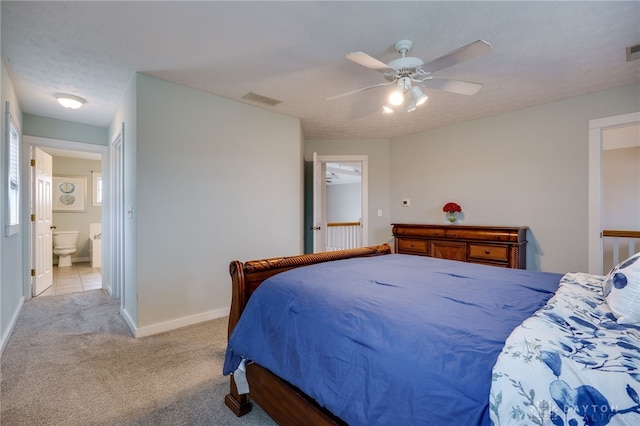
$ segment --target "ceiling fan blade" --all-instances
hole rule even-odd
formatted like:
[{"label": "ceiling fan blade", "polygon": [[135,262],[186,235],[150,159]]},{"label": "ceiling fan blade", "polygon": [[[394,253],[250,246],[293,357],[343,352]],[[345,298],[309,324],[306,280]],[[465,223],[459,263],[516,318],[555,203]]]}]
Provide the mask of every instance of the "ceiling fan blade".
[{"label": "ceiling fan blade", "polygon": [[474,95],[482,88],[482,84],[473,82],[435,78],[431,78],[423,81],[422,85],[429,88],[447,91],[449,92],[466,95]]},{"label": "ceiling fan blade", "polygon": [[386,64],[378,60],[363,52],[353,52],[346,55],[346,58],[352,61],[370,69],[385,73],[386,72],[396,72],[396,70],[390,67]]},{"label": "ceiling fan blade", "polygon": [[351,95],[360,92],[370,89],[389,85],[395,84],[395,82],[385,82],[387,83],[382,83],[365,87],[354,90],[334,96],[325,99],[328,100],[332,100]]},{"label": "ceiling fan blade", "polygon": [[482,56],[491,52],[492,48],[491,44],[483,40],[479,40],[455,50],[423,65],[422,69],[427,72],[434,72],[457,64],[462,62]]}]

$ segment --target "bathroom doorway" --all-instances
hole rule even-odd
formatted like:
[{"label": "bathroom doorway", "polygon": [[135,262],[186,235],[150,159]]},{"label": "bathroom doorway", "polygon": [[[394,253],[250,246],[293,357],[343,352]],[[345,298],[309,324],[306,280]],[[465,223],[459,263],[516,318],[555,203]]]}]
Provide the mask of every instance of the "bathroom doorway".
[{"label": "bathroom doorway", "polygon": [[[102,234],[102,226],[109,222],[108,197],[106,186],[108,171],[108,147],[104,146],[28,136],[24,135],[24,171],[25,181],[32,182],[24,199],[29,201],[31,205],[25,209],[31,224],[28,241],[30,264],[26,266],[24,294],[26,298],[86,291],[104,288],[109,289],[103,273],[103,260],[107,264],[109,256],[102,256],[101,247],[108,234]],[[41,151],[52,158],[52,188],[47,194],[51,199],[50,203],[53,213],[48,225],[50,232],[48,240],[40,246],[37,242],[43,234],[42,230],[38,230],[38,217],[35,213],[38,195],[38,186],[31,160],[35,151]],[[56,260],[63,258],[52,252],[64,253],[64,251],[53,249],[53,232],[63,233],[77,230],[77,240],[68,266],[68,258],[58,267]],[[69,204],[69,199],[64,192],[57,193],[54,186],[61,178],[74,186],[73,202]],[[45,283],[46,289],[37,282],[47,263],[51,266],[51,285]],[[56,203],[55,195],[59,198]]]}]

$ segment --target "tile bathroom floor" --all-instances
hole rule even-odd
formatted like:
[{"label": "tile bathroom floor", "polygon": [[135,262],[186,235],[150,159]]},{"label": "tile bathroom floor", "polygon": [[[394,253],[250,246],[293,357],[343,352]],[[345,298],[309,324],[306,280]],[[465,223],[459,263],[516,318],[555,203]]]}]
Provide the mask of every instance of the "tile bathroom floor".
[{"label": "tile bathroom floor", "polygon": [[53,285],[48,289],[40,294],[38,297],[73,293],[98,289],[102,288],[102,283],[101,268],[92,268],[90,262],[77,262],[68,267],[59,267],[56,265],[53,266]]}]

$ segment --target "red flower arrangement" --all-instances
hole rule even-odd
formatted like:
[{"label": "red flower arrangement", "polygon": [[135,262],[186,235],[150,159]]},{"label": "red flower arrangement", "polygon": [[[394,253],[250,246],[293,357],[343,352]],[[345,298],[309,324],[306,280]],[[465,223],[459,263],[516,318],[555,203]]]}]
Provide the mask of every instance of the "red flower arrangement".
[{"label": "red flower arrangement", "polygon": [[448,213],[448,219],[451,224],[455,223],[456,218],[455,213],[461,213],[462,211],[461,206],[456,203],[452,202],[447,202],[443,207],[443,211]]},{"label": "red flower arrangement", "polygon": [[461,206],[456,203],[452,202],[449,202],[444,205],[443,210],[445,212],[451,213],[456,212],[462,212]]}]

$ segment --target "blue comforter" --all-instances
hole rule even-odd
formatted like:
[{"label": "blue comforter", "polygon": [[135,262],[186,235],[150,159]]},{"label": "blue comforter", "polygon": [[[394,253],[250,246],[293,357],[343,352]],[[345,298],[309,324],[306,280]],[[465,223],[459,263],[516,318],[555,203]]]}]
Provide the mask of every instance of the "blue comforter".
[{"label": "blue comforter", "polygon": [[298,268],[278,274],[265,281],[252,296],[229,340],[223,374],[231,374],[243,359],[254,361],[299,388],[333,413],[351,425],[396,425],[400,424],[461,425],[489,424],[489,398],[492,368],[508,336],[515,327],[545,304],[557,287],[561,276],[557,274],[500,268],[417,256],[395,254],[376,257],[349,259]]}]

